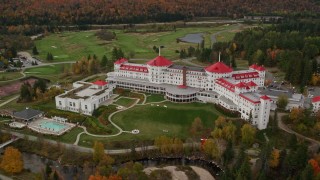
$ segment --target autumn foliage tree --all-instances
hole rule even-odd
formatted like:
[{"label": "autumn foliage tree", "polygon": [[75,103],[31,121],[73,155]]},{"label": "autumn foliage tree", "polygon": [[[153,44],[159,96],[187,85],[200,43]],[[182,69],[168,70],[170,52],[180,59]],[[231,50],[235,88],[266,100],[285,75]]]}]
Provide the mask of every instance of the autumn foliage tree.
[{"label": "autumn foliage tree", "polygon": [[20,173],[23,169],[23,161],[22,156],[19,150],[10,146],[6,148],[0,164],[0,168],[4,170],[5,172],[14,174],[15,173]]},{"label": "autumn foliage tree", "polygon": [[271,168],[277,168],[279,166],[280,156],[280,151],[277,149],[273,149],[270,155],[270,157],[268,163]]},{"label": "autumn foliage tree", "polygon": [[105,153],[104,152],[104,147],[103,143],[96,141],[95,141],[93,149],[93,160],[97,163],[99,163],[102,159]]},{"label": "autumn foliage tree", "polygon": [[190,130],[190,134],[194,137],[197,137],[201,135],[203,129],[203,125],[201,119],[198,117],[196,117],[192,123]]},{"label": "autumn foliage tree", "polygon": [[315,160],[315,159],[311,159],[308,161],[309,165],[310,163],[314,171],[314,175],[317,176],[320,172],[320,167],[318,161]]},{"label": "autumn foliage tree", "polygon": [[241,135],[242,141],[243,143],[248,145],[252,144],[255,138],[256,130],[252,125],[248,124],[244,124],[241,129]]}]

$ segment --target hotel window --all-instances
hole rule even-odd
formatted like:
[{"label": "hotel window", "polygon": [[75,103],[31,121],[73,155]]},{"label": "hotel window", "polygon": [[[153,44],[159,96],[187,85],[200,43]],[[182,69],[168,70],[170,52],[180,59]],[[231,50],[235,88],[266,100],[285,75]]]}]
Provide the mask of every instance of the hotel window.
[{"label": "hotel window", "polygon": [[85,109],[87,109],[87,105],[85,105]]},{"label": "hotel window", "polygon": [[62,105],[61,101],[59,101],[59,105]]},{"label": "hotel window", "polygon": [[72,106],[72,102],[70,102],[69,105]]}]

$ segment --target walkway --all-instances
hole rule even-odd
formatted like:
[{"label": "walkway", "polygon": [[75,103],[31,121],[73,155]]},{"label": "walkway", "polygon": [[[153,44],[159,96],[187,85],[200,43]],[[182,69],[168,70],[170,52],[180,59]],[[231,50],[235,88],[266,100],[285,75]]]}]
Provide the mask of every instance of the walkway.
[{"label": "walkway", "polygon": [[4,143],[0,144],[0,149],[1,149],[15,141],[19,139],[20,138],[14,138]]},{"label": "walkway", "polygon": [[14,100],[19,98],[20,95],[17,95],[13,97],[0,104],[0,108],[1,107],[9,103]]},{"label": "walkway", "polygon": [[78,126],[84,130],[84,132],[78,134],[77,137],[76,141],[75,141],[74,145],[78,145],[80,138],[82,134],[86,134],[90,136],[102,138],[106,138],[113,137],[117,136],[125,132],[126,133],[132,133],[129,131],[125,131],[122,129],[116,124],[112,121],[112,117],[116,114],[120,112],[124,111],[133,107],[138,103],[140,99],[133,98],[137,100],[130,106],[126,108],[125,106],[124,108],[119,110],[112,113],[108,116],[108,120],[115,128],[119,130],[119,132],[115,134],[109,135],[102,135],[92,134],[87,131],[86,127],[82,126]]},{"label": "walkway", "polygon": [[[89,153],[93,152],[93,149],[91,148],[84,147],[66,143],[61,142],[59,143],[65,147],[65,148],[70,149],[76,150],[80,152],[84,152]],[[26,138],[31,141],[38,141],[38,137],[32,135],[28,135],[17,132],[5,130],[1,130],[2,132],[9,133],[16,136],[20,138]],[[117,149],[115,150],[105,150],[105,153],[113,155],[116,154],[124,154],[129,153],[133,150],[129,149]],[[153,146],[148,146],[136,147],[135,150],[137,152],[148,150],[157,149],[157,147],[152,145]],[[184,143],[183,146],[186,147],[195,147],[200,145],[200,143]],[[44,139],[45,142],[55,145],[57,144],[57,142],[53,140],[48,139]]]}]

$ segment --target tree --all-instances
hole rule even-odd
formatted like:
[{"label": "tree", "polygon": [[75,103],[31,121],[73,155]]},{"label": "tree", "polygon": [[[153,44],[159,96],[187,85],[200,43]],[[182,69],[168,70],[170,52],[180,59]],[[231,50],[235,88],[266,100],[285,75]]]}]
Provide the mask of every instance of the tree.
[{"label": "tree", "polygon": [[294,123],[299,123],[302,118],[303,120],[304,114],[304,110],[301,108],[292,108],[291,113],[290,111],[289,117],[293,122]]},{"label": "tree", "polygon": [[108,180],[107,177],[103,176],[101,176],[98,172],[94,175],[91,175],[89,178],[89,180]]},{"label": "tree", "polygon": [[125,164],[124,167],[120,168],[117,173],[117,175],[122,177],[124,179],[147,179],[147,175],[144,173],[142,164],[141,164],[137,162],[133,163],[134,162],[129,162]]},{"label": "tree", "polygon": [[270,156],[268,163],[270,167],[275,168],[277,168],[279,165],[280,155],[280,151],[277,149],[273,149]]},{"label": "tree", "polygon": [[159,148],[160,152],[163,154],[169,154],[171,152],[172,148],[172,144],[173,140],[170,138],[166,136],[161,136],[156,138],[155,137],[154,145]]},{"label": "tree", "polygon": [[318,161],[315,160],[315,159],[311,159],[307,162],[312,166],[313,170],[313,172],[314,176],[318,176],[316,175],[320,174],[320,167]]},{"label": "tree", "polygon": [[313,180],[313,168],[311,164],[307,164],[307,165],[303,170],[301,173],[300,178],[303,180]]},{"label": "tree", "polygon": [[33,55],[38,55],[39,53],[36,46],[34,46],[32,50]]},{"label": "tree", "polygon": [[203,145],[203,149],[206,154],[210,157],[216,159],[218,159],[218,161],[221,157],[221,153],[219,148],[216,142],[212,139],[207,139]]},{"label": "tree", "polygon": [[255,138],[256,131],[254,127],[249,124],[244,124],[241,129],[241,133],[242,141],[243,143],[249,145],[253,143]]},{"label": "tree", "polygon": [[45,173],[46,177],[49,177],[51,175],[52,171],[52,169],[48,163],[47,162],[45,169]]},{"label": "tree", "polygon": [[285,95],[280,95],[278,98],[277,103],[277,107],[280,109],[285,109],[288,103],[288,97]]},{"label": "tree", "polygon": [[5,172],[15,174],[13,173],[18,173],[22,171],[23,169],[23,160],[21,154],[19,150],[10,146],[5,149],[4,154],[2,158],[2,160],[0,164],[0,168],[4,170]]},{"label": "tree", "polygon": [[203,125],[201,119],[198,117],[196,117],[192,123],[190,130],[191,135],[195,137],[199,136],[201,133],[203,129]]},{"label": "tree", "polygon": [[104,147],[103,143],[96,141],[95,141],[93,149],[93,160],[97,163],[99,163],[100,162],[104,155]]},{"label": "tree", "polygon": [[53,55],[52,54],[48,52],[47,55],[46,60],[51,61],[53,60]]},{"label": "tree", "polygon": [[237,177],[236,179],[250,180],[252,175],[251,174],[251,170],[248,157],[245,157],[243,162],[238,172],[237,173]]},{"label": "tree", "polygon": [[231,161],[234,157],[234,152],[232,144],[232,141],[228,141],[228,143],[226,149],[223,154],[222,156],[224,161],[224,163],[225,165]]}]

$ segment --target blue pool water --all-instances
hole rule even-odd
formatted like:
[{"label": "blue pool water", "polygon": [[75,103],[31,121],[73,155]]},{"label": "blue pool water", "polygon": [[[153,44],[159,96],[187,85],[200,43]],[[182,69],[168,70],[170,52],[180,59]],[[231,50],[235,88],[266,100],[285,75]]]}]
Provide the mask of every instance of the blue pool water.
[{"label": "blue pool water", "polygon": [[43,128],[56,132],[58,132],[66,127],[64,124],[62,124],[54,122],[43,122],[39,124],[41,125],[40,126]]}]

